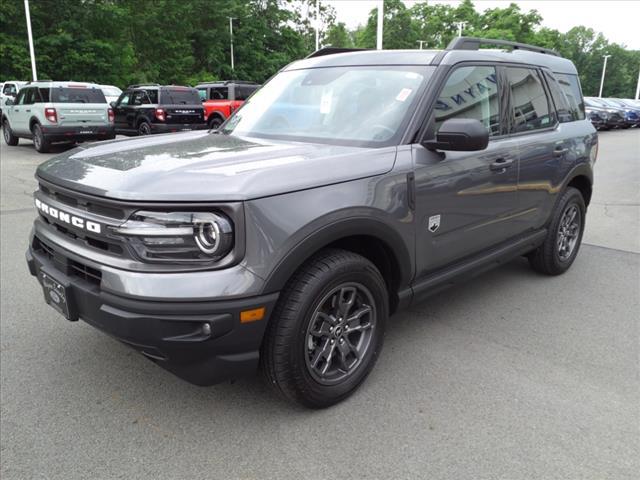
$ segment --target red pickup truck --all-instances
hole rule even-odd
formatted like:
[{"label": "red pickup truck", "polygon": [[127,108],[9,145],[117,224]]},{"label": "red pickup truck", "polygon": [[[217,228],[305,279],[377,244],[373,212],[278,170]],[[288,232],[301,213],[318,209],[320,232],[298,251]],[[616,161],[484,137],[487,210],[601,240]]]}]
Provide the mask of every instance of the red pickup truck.
[{"label": "red pickup truck", "polygon": [[205,110],[205,118],[208,124],[211,129],[217,129],[235,110],[239,108],[246,99],[256,90],[261,86],[258,84],[250,82],[231,80],[207,83],[201,83],[196,86]]}]

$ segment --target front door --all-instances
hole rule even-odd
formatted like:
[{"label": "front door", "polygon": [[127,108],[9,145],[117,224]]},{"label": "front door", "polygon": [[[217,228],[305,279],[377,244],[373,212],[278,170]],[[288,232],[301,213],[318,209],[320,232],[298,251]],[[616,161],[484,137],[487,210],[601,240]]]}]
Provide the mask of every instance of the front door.
[{"label": "front door", "polygon": [[434,118],[436,131],[445,120],[452,118],[471,118],[479,120],[489,130],[490,138],[488,146],[485,150],[473,152],[432,151],[419,144],[412,147],[416,185],[416,259],[417,279],[433,271],[498,244],[519,233],[517,215],[518,143],[504,134],[503,116],[502,87],[494,66],[459,66],[450,73],[435,105]]},{"label": "front door", "polygon": [[24,88],[19,91],[13,106],[7,107],[7,109],[11,109],[10,122],[11,129],[18,134],[28,134],[29,132],[28,121],[31,113],[26,111],[31,109],[32,105],[27,105],[26,102],[28,95],[32,97],[31,91],[34,89],[30,88]]},{"label": "front door", "polygon": [[131,98],[131,92],[126,91],[122,93],[116,102],[114,109],[114,121],[116,130],[120,131],[125,130],[130,128],[127,119],[127,115]]}]

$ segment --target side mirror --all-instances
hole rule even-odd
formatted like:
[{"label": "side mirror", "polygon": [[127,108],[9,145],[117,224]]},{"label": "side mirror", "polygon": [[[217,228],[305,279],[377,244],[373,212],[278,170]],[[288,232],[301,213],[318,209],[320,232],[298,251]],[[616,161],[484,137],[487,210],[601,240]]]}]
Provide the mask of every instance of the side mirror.
[{"label": "side mirror", "polygon": [[116,107],[116,103],[117,102],[114,101],[110,102],[110,104],[111,108],[115,108]]},{"label": "side mirror", "polygon": [[14,103],[13,99],[9,98],[5,101],[5,105],[7,106],[11,106],[15,104]]},{"label": "side mirror", "polygon": [[489,133],[483,124],[479,121],[474,119],[453,118],[445,121],[441,126],[436,135],[436,139],[424,142],[422,143],[426,148],[431,150],[460,151],[476,151],[483,150],[487,147],[489,139]]}]

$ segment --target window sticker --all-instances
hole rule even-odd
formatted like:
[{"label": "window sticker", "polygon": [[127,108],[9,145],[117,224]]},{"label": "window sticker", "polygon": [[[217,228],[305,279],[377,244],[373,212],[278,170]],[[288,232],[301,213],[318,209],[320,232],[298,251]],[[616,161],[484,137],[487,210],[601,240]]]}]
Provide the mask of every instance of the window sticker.
[{"label": "window sticker", "polygon": [[403,88],[396,97],[396,100],[399,101],[404,102],[409,97],[412,92],[412,90],[407,88]]},{"label": "window sticker", "polygon": [[332,90],[328,90],[330,91],[323,92],[321,99],[320,108],[320,113],[323,114],[328,114],[331,112],[332,100]]}]

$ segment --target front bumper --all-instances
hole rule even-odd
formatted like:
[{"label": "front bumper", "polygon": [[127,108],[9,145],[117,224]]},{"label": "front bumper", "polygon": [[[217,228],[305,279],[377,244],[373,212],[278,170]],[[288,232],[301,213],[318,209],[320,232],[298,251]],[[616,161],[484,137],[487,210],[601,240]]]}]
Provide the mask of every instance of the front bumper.
[{"label": "front bumper", "polygon": [[[43,282],[40,274],[43,270],[68,286],[68,302],[75,318],[79,318],[135,349],[162,367],[188,382],[198,385],[210,385],[254,373],[258,365],[260,348],[268,320],[279,294],[274,294],[227,300],[221,298],[209,301],[162,301],[121,296],[104,290],[99,279],[99,271],[86,265],[82,268],[78,267],[78,263],[50,245],[44,250],[38,240],[34,240],[25,255],[30,273]],[[240,312],[265,306],[265,315],[262,320],[245,323],[240,322]],[[145,274],[137,274],[141,283],[145,283]],[[159,297],[170,292],[157,292]]]},{"label": "front bumper", "polygon": [[115,138],[115,130],[113,125],[89,126],[56,126],[42,125],[41,128],[45,139],[52,142],[73,141],[80,141],[103,140],[111,139]]},{"label": "front bumper", "polygon": [[151,129],[152,133],[170,133],[184,131],[199,130],[208,129],[208,123],[187,123],[183,124],[177,123],[174,124],[170,123],[151,123]]}]

